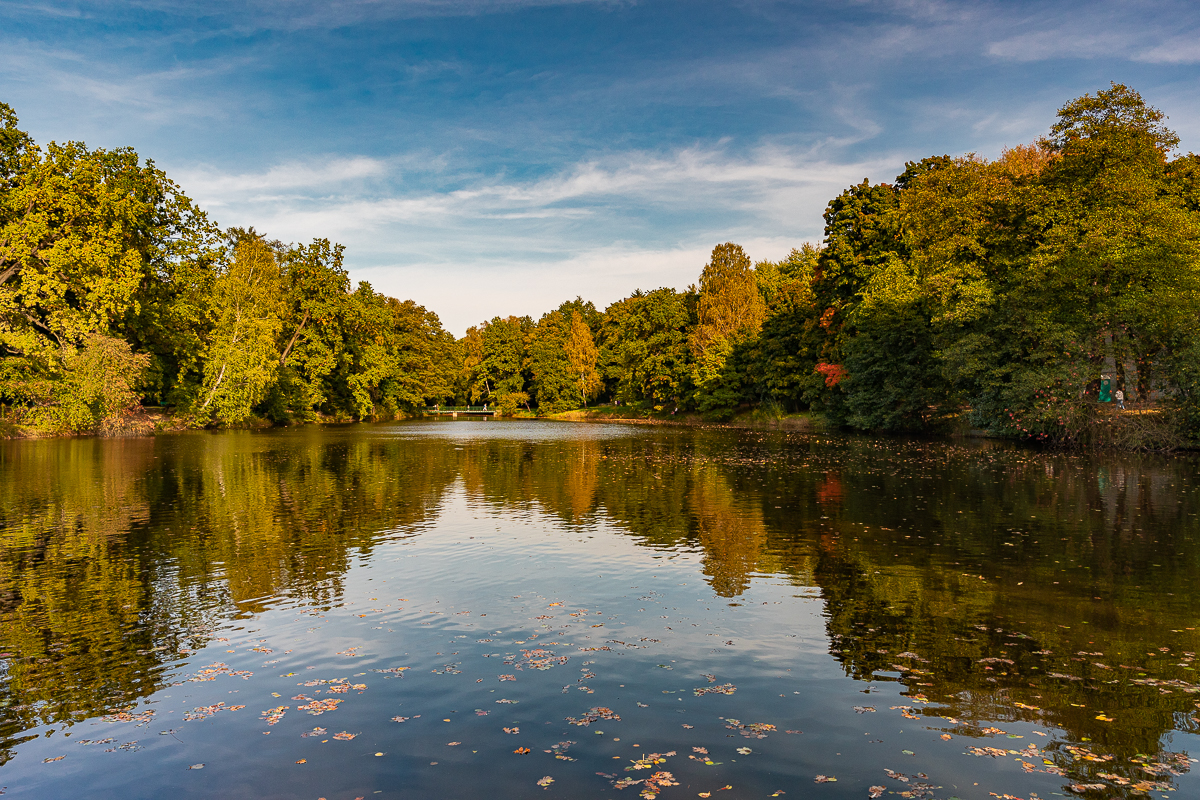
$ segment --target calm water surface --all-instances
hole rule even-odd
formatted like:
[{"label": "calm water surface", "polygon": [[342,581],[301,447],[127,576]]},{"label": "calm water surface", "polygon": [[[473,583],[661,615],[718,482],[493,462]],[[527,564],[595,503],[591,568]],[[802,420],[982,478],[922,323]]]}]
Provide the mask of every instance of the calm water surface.
[{"label": "calm water surface", "polygon": [[447,421],[247,433],[198,433],[141,440],[61,440],[0,443],[0,781],[8,796],[46,798],[690,798],[887,798],[1200,797],[1200,683],[1195,664],[1200,603],[1200,491],[1196,459],[1047,453],[999,445],[552,423]]}]

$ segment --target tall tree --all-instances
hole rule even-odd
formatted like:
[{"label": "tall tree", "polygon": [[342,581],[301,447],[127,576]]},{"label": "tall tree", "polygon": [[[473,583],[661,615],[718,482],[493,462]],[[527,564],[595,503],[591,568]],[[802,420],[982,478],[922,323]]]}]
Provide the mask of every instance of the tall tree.
[{"label": "tall tree", "polygon": [[740,380],[725,367],[736,346],[757,335],[766,314],[766,305],[757,283],[750,261],[741,246],[729,242],[716,246],[700,277],[698,312],[698,322],[690,333],[689,342],[694,360],[693,377],[700,410],[727,415],[741,398]]},{"label": "tall tree", "polygon": [[639,291],[607,308],[604,313],[599,360],[612,398],[621,403],[643,405],[661,410],[669,406],[673,408],[686,403],[691,392],[692,360],[687,336],[695,321],[695,293],[680,293],[666,287],[646,293]]},{"label": "tall tree", "polygon": [[569,363],[579,401],[584,406],[604,386],[597,368],[598,351],[593,340],[592,332],[578,311],[572,311],[564,344],[564,350]]},{"label": "tall tree", "polygon": [[252,230],[248,231],[234,230],[233,259],[216,281],[214,291],[216,322],[209,345],[208,359],[204,368],[203,398],[196,410],[226,424],[241,422],[251,415],[256,405],[262,401],[276,378],[279,355],[276,341],[282,326],[282,281],[274,250]]}]

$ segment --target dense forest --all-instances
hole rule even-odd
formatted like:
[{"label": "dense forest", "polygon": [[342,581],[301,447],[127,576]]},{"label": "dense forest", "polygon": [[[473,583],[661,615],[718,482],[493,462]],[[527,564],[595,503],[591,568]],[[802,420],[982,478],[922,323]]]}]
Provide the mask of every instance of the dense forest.
[{"label": "dense forest", "polygon": [[601,311],[578,297],[535,319],[497,316],[455,340],[426,308],[350,284],[340,246],[323,239],[286,245],[248,229],[221,230],[156,167],[130,150],[91,150],[79,143],[35,145],[7,105],[0,104],[0,392],[9,420],[78,431],[118,429],[130,410],[165,405],[194,425],[390,417],[433,404],[487,404],[504,412],[550,414],[603,402],[651,413],[694,411],[718,421],[752,406],[778,413],[812,410],[834,425],[860,430],[922,432],[969,426],[1016,438],[1161,447],[1200,442],[1200,158],[1176,153],[1179,139],[1135,90],[1115,85],[1064,104],[1047,135],[990,161],[973,154],[911,161],[893,183],[852,185],[827,205],[822,245],[805,244],[780,262],[753,261],[736,243],[717,245],[694,287],[636,292]]}]

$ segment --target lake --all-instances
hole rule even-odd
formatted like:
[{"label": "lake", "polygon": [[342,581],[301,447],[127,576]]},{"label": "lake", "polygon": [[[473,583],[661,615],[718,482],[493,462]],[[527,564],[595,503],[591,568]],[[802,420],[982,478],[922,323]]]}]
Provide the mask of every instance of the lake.
[{"label": "lake", "polygon": [[1200,684],[1196,664],[1200,615],[1200,484],[1197,457],[1040,451],[989,441],[925,441],[800,433],[471,419],[128,438],[0,442],[0,784],[7,796],[35,798],[664,798],[904,798],[1200,797]]}]

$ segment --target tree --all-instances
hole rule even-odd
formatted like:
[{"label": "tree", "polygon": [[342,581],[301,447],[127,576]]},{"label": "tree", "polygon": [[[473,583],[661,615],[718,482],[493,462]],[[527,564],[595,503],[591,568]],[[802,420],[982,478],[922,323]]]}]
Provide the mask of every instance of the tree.
[{"label": "tree", "polygon": [[690,293],[680,293],[668,288],[662,288],[646,293],[638,292],[613,304],[604,311],[599,359],[611,396],[620,403],[641,404],[661,410],[669,405],[675,407],[685,403],[691,389],[692,362],[688,339],[689,332],[695,322],[695,295]]},{"label": "tree", "polygon": [[757,334],[765,317],[766,307],[748,257],[740,246],[732,243],[725,243],[715,247],[700,279],[697,325],[690,332],[689,342],[694,360],[693,379],[700,409],[720,415],[728,415],[740,398],[741,383],[726,368],[726,363],[736,347]]},{"label": "tree", "polygon": [[[527,317],[510,316],[506,318],[496,317],[483,325],[479,333],[479,361],[471,383],[474,400],[500,405],[507,411],[515,410],[518,405],[527,405],[530,400],[526,370],[528,337],[534,323]],[[469,339],[467,345],[469,350],[475,345]]]},{"label": "tree", "polygon": [[529,332],[527,350],[527,360],[533,390],[532,395],[540,411],[544,413],[555,413],[577,408],[579,396],[573,364],[567,352],[567,344],[571,331],[571,320],[563,311],[555,310],[545,314]]},{"label": "tree", "polygon": [[805,394],[816,394],[821,383],[821,376],[815,372],[821,329],[817,324],[816,301],[812,286],[822,248],[806,243],[800,250],[793,249],[787,258],[778,263],[760,262],[755,266],[755,275],[768,306],[767,315],[753,350],[753,388],[757,399],[795,410],[805,405]]},{"label": "tree", "polygon": [[58,423],[75,432],[85,432],[118,418],[138,404],[138,394],[133,390],[150,360],[149,355],[134,353],[126,341],[98,334],[91,334],[82,347],[69,349],[63,356],[64,377],[57,385],[57,402],[51,414]]},{"label": "tree", "polygon": [[19,128],[10,107],[0,104],[0,360],[0,394],[15,399],[28,396],[32,383],[61,373],[61,355],[83,345],[94,334],[124,338],[137,350],[152,355],[139,387],[144,394],[163,398],[199,369],[201,344],[210,321],[206,309],[213,265],[221,252],[214,225],[150,161],[143,163],[132,149],[92,150],[77,141],[38,148]]},{"label": "tree", "polygon": [[204,371],[203,398],[197,410],[227,424],[243,422],[264,398],[276,378],[279,356],[276,341],[282,326],[282,283],[280,271],[272,247],[252,230],[231,232],[235,241],[232,261],[214,283],[216,322],[209,345]]},{"label": "tree", "polygon": [[584,321],[583,315],[576,311],[572,311],[568,329],[564,344],[564,350],[571,369],[578,398],[584,407],[604,385],[596,368],[598,353],[590,328]]},{"label": "tree", "polygon": [[270,403],[273,418],[286,419],[296,416],[311,420],[318,409],[328,405],[331,378],[346,355],[344,327],[351,300],[348,275],[343,265],[344,247],[324,239],[314,239],[310,244],[284,248],[280,257],[284,298],[284,308],[279,343],[279,378]]}]

